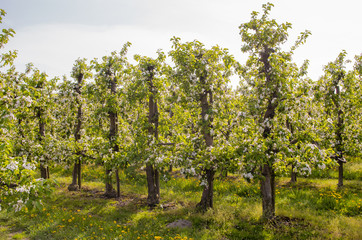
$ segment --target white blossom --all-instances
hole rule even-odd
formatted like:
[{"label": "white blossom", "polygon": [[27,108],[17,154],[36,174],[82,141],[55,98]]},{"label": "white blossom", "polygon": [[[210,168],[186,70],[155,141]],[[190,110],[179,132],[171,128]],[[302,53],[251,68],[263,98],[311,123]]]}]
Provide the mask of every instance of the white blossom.
[{"label": "white blossom", "polygon": [[21,200],[18,200],[16,204],[14,206],[15,210],[14,208],[15,212],[21,211],[20,210],[23,208],[24,204],[23,200],[19,199]]},{"label": "white blossom", "polygon": [[311,173],[311,169],[309,165],[307,164],[306,163],[305,167],[304,167],[300,170],[307,175],[310,175]]},{"label": "white blossom", "polygon": [[253,179],[253,176],[250,172],[245,174],[244,172],[243,176],[244,178],[249,179]]},{"label": "white blossom", "polygon": [[30,193],[30,190],[27,188],[23,186],[19,186],[21,187],[17,187],[15,190],[18,192],[23,193],[23,192]]},{"label": "white blossom", "polygon": [[18,162],[16,161],[12,161],[14,162],[10,162],[6,167],[6,169],[13,171],[16,171],[14,170],[18,169]]},{"label": "white blossom", "polygon": [[318,167],[321,169],[325,169],[326,165],[323,163],[319,164],[318,163]]},{"label": "white blossom", "polygon": [[207,186],[207,182],[206,179],[204,179],[200,182],[200,186]]}]

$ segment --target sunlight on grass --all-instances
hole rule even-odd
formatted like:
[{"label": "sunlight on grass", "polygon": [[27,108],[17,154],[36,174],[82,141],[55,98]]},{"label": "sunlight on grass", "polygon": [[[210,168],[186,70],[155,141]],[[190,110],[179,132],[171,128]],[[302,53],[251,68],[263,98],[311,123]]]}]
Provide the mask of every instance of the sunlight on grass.
[{"label": "sunlight on grass", "polygon": [[[121,195],[120,199],[108,199],[104,197],[104,183],[98,179],[94,181],[83,181],[82,191],[68,192],[67,187],[71,181],[69,170],[57,169],[53,175],[59,184],[51,197],[43,201],[43,209],[13,213],[0,212],[0,223],[5,226],[0,228],[0,239],[12,238],[17,239],[27,238],[32,239],[189,239],[324,239],[361,239],[360,228],[362,223],[361,218],[361,188],[359,180],[346,180],[344,188],[338,189],[336,185],[337,180],[328,178],[318,179],[299,178],[297,183],[289,184],[289,178],[282,177],[277,179],[276,198],[276,222],[264,222],[260,219],[262,211],[260,194],[258,181],[248,183],[236,175],[223,180],[215,179],[214,208],[204,213],[196,211],[195,206],[200,199],[202,190],[199,185],[200,181],[194,178],[186,178],[176,175],[166,182],[161,181],[161,204],[152,210],[148,208],[146,203],[147,193],[143,171],[129,176],[121,171],[120,179]],[[192,221],[192,227],[183,229],[172,229],[165,227],[170,223],[181,219]],[[88,169],[88,176],[96,176],[101,174],[102,168]]]}]

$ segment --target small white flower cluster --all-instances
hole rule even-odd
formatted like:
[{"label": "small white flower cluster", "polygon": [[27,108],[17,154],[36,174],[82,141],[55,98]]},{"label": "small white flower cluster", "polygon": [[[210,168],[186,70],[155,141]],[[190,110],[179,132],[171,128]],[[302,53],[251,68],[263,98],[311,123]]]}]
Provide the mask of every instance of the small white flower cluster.
[{"label": "small white flower cluster", "polygon": [[19,199],[21,200],[18,200],[16,204],[15,203],[14,208],[15,212],[17,212],[21,210],[25,205],[23,201],[24,200]]},{"label": "small white flower cluster", "polygon": [[15,118],[14,114],[13,113],[9,113],[9,114],[4,116],[4,118],[11,119],[9,120],[14,120]]},{"label": "small white flower cluster", "polygon": [[194,176],[196,176],[196,173],[195,168],[191,167],[192,168],[186,168],[182,170],[183,174]]},{"label": "small white flower cluster", "polygon": [[16,161],[13,161],[9,163],[6,167],[6,169],[13,171],[16,171],[14,170],[18,169],[18,164],[20,164]]},{"label": "small white flower cluster", "polygon": [[22,167],[27,170],[34,170],[36,168],[33,164],[27,163],[24,161]]},{"label": "small white flower cluster", "polygon": [[200,182],[200,186],[207,186],[207,182],[206,179],[204,179]]},{"label": "small white flower cluster", "polygon": [[308,164],[304,164],[306,165],[301,169],[302,174],[308,175],[307,176],[311,174],[311,169],[309,165]]},{"label": "small white flower cluster", "polygon": [[254,176],[249,172],[250,173],[244,173],[243,176],[244,178],[249,179],[251,179],[249,180],[253,179]]},{"label": "small white flower cluster", "polygon": [[318,167],[321,169],[325,169],[326,165],[323,163],[319,164],[318,163]]},{"label": "small white flower cluster", "polygon": [[163,162],[164,158],[164,156],[157,156],[155,159],[155,163],[157,164],[161,164]]},{"label": "small white flower cluster", "polygon": [[30,190],[31,186],[28,187],[22,186],[18,187],[15,189],[15,190],[20,193],[24,193],[24,192],[29,194],[30,192]]}]

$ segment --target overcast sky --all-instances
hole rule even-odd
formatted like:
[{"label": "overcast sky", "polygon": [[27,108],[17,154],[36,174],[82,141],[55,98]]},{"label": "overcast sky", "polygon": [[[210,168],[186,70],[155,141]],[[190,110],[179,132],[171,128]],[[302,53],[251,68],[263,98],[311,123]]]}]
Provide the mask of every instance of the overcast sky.
[{"label": "overcast sky", "polygon": [[[52,76],[69,75],[75,60],[80,57],[90,59],[99,58],[115,50],[120,50],[124,43],[128,41],[132,43],[129,53],[129,59],[133,59],[134,53],[153,57],[158,49],[163,49],[166,53],[171,49],[170,39],[174,36],[181,37],[182,41],[191,41],[196,39],[204,43],[208,47],[217,44],[222,47],[228,48],[240,63],[245,63],[246,55],[241,53],[240,49],[242,44],[238,27],[243,23],[248,22],[252,11],[262,11],[262,4],[268,2],[261,0],[119,0],[0,0],[0,7],[7,12],[1,27],[6,28],[11,27],[16,31],[16,35],[7,45],[6,50],[15,49],[19,50],[16,66],[22,71],[27,63],[32,62],[36,67]],[[310,30],[312,34],[305,45],[301,46],[296,53],[294,59],[299,65],[306,59],[310,60],[309,76],[317,80],[322,73],[322,66],[335,59],[342,49],[346,50],[349,58],[353,59],[354,55],[361,54],[362,33],[361,29],[362,17],[362,0],[307,0],[301,1],[285,0],[271,1],[276,6],[272,9],[271,17],[276,19],[279,23],[288,21],[294,26],[290,33],[290,43],[294,42],[298,34],[306,29]]]}]

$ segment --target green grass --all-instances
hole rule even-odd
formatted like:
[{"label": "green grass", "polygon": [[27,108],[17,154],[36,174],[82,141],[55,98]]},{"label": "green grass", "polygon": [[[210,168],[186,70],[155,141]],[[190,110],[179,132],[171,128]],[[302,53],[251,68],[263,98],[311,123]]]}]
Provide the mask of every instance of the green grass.
[{"label": "green grass", "polygon": [[[121,199],[106,199],[102,196],[104,185],[102,181],[103,169],[99,167],[85,166],[84,171],[83,191],[77,192],[67,192],[67,186],[71,181],[70,176],[71,170],[58,167],[52,171],[52,177],[58,180],[59,185],[51,196],[43,201],[45,206],[42,210],[26,211],[15,213],[0,212],[0,239],[141,239],[286,239],[362,239],[361,199],[362,195],[361,179],[352,171],[361,171],[358,167],[346,168],[353,178],[345,181],[345,187],[337,189],[337,180],[330,177],[326,178],[299,178],[297,183],[291,185],[288,178],[278,178],[276,196],[276,220],[269,222],[261,221],[261,201],[258,182],[247,183],[237,176],[230,177],[225,180],[215,179],[214,209],[201,213],[194,209],[201,196],[202,189],[199,185],[199,180],[191,178],[185,179],[176,174],[172,174],[170,180],[166,182],[161,181],[161,205],[151,211],[146,204],[147,191],[145,178],[142,172],[138,171],[131,174],[121,173]],[[192,228],[180,229],[168,229],[167,224],[180,219],[185,219],[192,222]],[[352,162],[359,167],[359,162]]]}]

